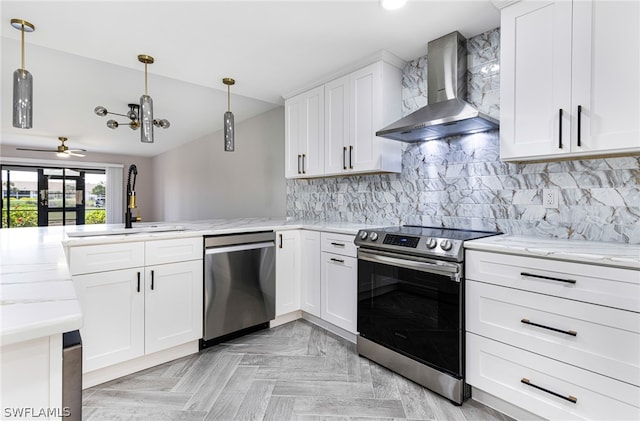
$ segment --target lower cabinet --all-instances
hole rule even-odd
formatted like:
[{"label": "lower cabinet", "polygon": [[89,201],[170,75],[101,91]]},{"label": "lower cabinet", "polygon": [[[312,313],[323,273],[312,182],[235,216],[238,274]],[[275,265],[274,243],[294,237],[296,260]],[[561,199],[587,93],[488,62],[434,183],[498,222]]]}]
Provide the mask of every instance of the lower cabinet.
[{"label": "lower cabinet", "polygon": [[306,230],[301,230],[300,239],[300,309],[317,317],[321,317],[321,273],[320,250],[320,232]]},{"label": "lower cabinet", "polygon": [[[71,247],[69,251],[69,264],[82,306],[84,321],[81,333],[83,344],[83,374],[195,341],[202,337],[203,287],[202,237]],[[81,272],[95,269],[99,271],[88,273]]]},{"label": "lower cabinet", "polygon": [[300,230],[291,230],[287,231],[276,232],[276,316],[280,316],[300,309],[299,285],[300,269]]},{"label": "lower cabinet", "polygon": [[325,252],[322,252],[321,286],[322,296],[322,301],[321,318],[352,333],[356,333],[357,325],[357,258]]}]

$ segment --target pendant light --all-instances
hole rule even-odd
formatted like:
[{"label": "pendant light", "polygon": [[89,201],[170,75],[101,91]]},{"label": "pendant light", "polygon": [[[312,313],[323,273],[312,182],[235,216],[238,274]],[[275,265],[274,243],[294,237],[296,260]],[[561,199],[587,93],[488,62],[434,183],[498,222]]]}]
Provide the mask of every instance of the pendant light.
[{"label": "pendant light", "polygon": [[228,109],[224,116],[224,150],[228,152],[233,152],[235,147],[234,140],[234,116],[230,109],[230,86],[235,84],[235,80],[232,78],[223,78],[222,82],[228,87]]},{"label": "pendant light", "polygon": [[152,99],[148,94],[147,71],[147,65],[154,63],[154,58],[148,55],[143,55],[138,55],[138,60],[145,64],[145,89],[144,93],[140,98],[140,115],[139,115],[141,131],[141,142],[146,143],[154,143],[153,130],[154,123],[153,118],[153,103]]},{"label": "pendant light", "polygon": [[25,129],[32,129],[33,99],[33,80],[32,75],[25,69],[24,36],[24,32],[32,32],[36,29],[34,25],[22,19],[11,19],[11,25],[15,28],[21,31],[21,53],[22,57],[21,68],[14,71],[13,76],[13,127]]}]

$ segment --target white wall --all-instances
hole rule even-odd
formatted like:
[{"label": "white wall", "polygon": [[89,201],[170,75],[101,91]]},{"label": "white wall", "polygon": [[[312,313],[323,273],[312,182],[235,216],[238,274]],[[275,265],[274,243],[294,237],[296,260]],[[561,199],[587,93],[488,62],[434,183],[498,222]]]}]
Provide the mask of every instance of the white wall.
[{"label": "white wall", "polygon": [[[223,132],[217,131],[153,158],[154,184],[154,214],[157,220],[168,221],[184,221],[204,219],[271,216],[284,217],[286,213],[286,187],[284,175],[284,107],[279,107],[235,125],[235,152],[225,152],[223,146]],[[224,118],[221,114],[210,118]]]}]

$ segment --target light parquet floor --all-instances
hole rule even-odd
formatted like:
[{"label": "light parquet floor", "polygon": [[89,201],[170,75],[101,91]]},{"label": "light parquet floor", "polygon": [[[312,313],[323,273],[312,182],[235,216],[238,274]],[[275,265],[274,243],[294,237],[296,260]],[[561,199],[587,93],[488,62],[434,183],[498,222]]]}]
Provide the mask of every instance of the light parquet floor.
[{"label": "light parquet floor", "polygon": [[156,421],[251,420],[308,421],[438,420],[442,421],[511,420],[511,418],[469,399],[461,406],[456,406],[438,395],[358,355],[353,344],[302,319],[287,324],[245,336],[186,357],[176,360],[83,391],[83,419],[87,421],[151,420]]}]

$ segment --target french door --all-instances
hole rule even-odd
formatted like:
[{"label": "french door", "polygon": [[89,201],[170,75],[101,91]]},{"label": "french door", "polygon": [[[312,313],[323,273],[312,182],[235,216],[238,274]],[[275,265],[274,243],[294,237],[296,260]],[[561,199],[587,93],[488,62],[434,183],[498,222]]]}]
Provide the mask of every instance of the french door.
[{"label": "french door", "polygon": [[77,225],[84,224],[85,218],[85,205],[84,194],[85,190],[84,171],[68,169],[38,168],[38,226]]}]

